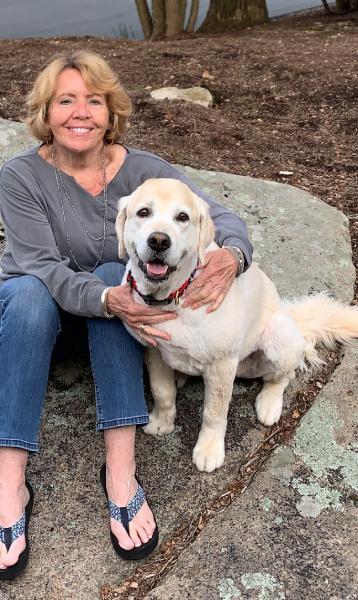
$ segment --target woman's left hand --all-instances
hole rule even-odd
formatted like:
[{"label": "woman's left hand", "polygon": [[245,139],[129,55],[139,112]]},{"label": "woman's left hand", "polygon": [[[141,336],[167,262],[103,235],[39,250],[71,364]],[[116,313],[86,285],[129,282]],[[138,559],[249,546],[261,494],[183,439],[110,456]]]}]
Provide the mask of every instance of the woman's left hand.
[{"label": "woman's left hand", "polygon": [[200,266],[201,272],[192,282],[183,296],[184,300],[183,307],[190,307],[195,310],[208,303],[209,306],[206,312],[209,313],[215,311],[222,303],[235,278],[237,272],[238,266],[236,259],[229,251],[223,248],[218,249],[207,253],[204,265]]}]

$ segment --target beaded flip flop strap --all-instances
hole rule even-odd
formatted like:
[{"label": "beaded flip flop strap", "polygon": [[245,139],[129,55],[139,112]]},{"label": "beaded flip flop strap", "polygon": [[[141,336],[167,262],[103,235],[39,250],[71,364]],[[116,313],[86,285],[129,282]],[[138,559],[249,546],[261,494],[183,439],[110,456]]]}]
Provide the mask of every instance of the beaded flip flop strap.
[{"label": "beaded flip flop strap", "polygon": [[16,523],[10,527],[5,528],[0,525],[0,540],[5,546],[8,552],[13,542],[18,538],[25,533],[25,525],[26,521],[25,512],[24,512]]},{"label": "beaded flip flop strap", "polygon": [[129,502],[127,506],[123,507],[119,507],[112,501],[108,499],[108,504],[110,516],[123,525],[128,534],[129,523],[136,515],[145,502],[145,494],[143,488],[139,485],[137,485],[136,493],[133,497]]}]

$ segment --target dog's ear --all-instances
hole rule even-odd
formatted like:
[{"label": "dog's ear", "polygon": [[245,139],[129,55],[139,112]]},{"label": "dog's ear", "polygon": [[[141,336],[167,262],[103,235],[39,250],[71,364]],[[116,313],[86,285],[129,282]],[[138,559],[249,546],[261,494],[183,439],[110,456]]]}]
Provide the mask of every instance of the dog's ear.
[{"label": "dog's ear", "polygon": [[127,217],[127,207],[130,196],[126,196],[128,197],[123,197],[119,200],[118,205],[118,209],[119,211],[117,216],[116,221],[115,227],[118,240],[118,246],[119,258],[124,258],[126,254],[126,249],[124,243],[124,230],[125,224]]},{"label": "dog's ear", "polygon": [[202,199],[198,197],[199,201],[200,211],[199,230],[198,253],[199,259],[201,263],[204,263],[205,254],[205,250],[210,244],[214,239],[215,233],[215,229],[214,224],[210,216],[209,211],[209,207],[207,203]]}]

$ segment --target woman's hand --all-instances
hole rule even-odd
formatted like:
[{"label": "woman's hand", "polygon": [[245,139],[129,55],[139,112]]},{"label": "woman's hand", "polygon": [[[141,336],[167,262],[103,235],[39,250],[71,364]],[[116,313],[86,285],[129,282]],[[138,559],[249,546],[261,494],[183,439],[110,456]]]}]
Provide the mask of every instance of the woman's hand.
[{"label": "woman's hand", "polygon": [[131,290],[127,284],[110,288],[107,294],[106,305],[109,312],[115,315],[125,322],[132,328],[147,342],[153,346],[157,346],[157,342],[155,338],[160,338],[169,341],[171,337],[166,333],[153,327],[155,324],[178,318],[176,312],[164,312],[159,308],[154,308],[134,302]]},{"label": "woman's hand", "polygon": [[205,264],[199,267],[202,271],[192,282],[185,293],[183,307],[190,307],[195,310],[206,304],[210,305],[206,312],[209,313],[215,311],[222,303],[235,278],[238,267],[237,261],[233,255],[227,250],[223,248],[218,249],[207,253],[205,260]]}]

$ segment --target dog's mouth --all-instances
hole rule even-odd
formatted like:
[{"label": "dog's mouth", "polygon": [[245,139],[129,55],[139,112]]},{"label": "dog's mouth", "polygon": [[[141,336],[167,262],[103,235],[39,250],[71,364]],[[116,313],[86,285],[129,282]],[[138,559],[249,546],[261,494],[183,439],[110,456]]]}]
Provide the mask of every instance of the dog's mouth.
[{"label": "dog's mouth", "polygon": [[163,261],[159,258],[156,258],[151,261],[145,263],[139,259],[138,264],[139,268],[141,269],[148,280],[153,281],[162,281],[167,280],[169,276],[172,272],[176,270],[177,266],[170,266]]}]

